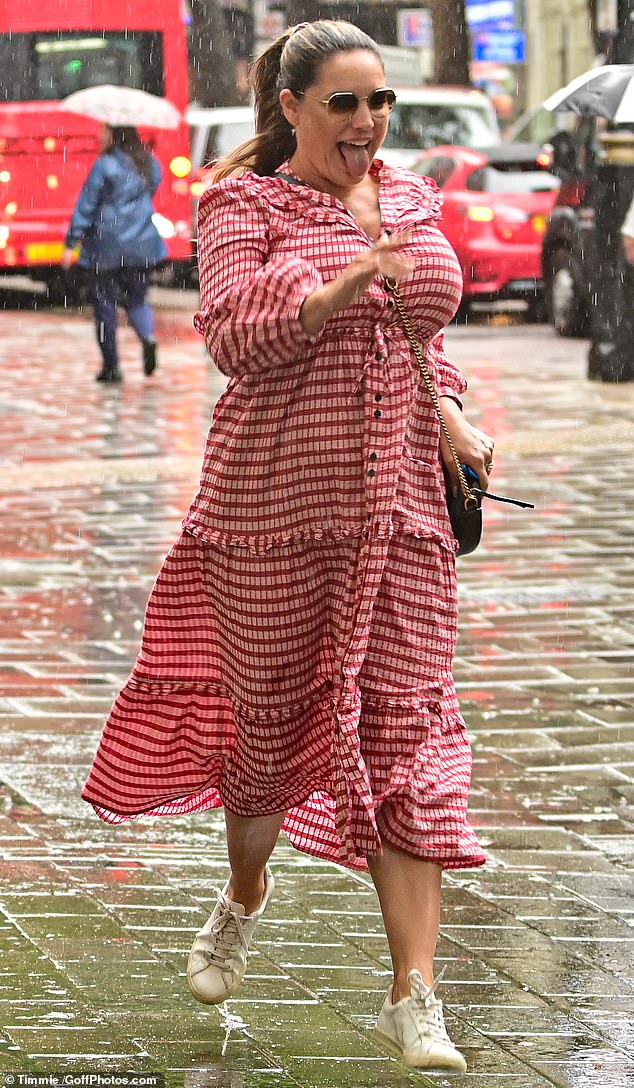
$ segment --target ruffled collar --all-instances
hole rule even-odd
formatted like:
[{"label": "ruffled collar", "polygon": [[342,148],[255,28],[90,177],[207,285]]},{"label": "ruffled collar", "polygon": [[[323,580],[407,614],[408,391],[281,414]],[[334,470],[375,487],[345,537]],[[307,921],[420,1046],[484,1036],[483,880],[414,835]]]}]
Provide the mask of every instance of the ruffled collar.
[{"label": "ruffled collar", "polygon": [[[294,217],[305,216],[319,222],[349,220],[352,215],[337,197],[313,188],[296,175],[286,160],[280,165],[277,174],[262,176],[248,169],[237,177],[229,178],[209,188],[201,198],[199,206],[199,224],[203,221],[216,200],[223,199],[223,193],[232,192],[232,199],[240,199],[245,190],[262,199],[272,208]],[[379,202],[383,227],[392,231],[403,230],[418,223],[436,221],[440,218],[442,198],[436,182],[403,169],[388,166],[376,157],[370,167],[371,174],[379,179]]]},{"label": "ruffled collar", "polygon": [[[395,226],[403,217],[414,216],[417,221],[440,218],[442,198],[435,181],[396,168],[388,167],[380,158],[374,158],[369,173],[379,180],[379,198],[382,221],[387,225]],[[287,160],[279,166],[276,175],[260,179],[267,184],[267,198],[277,206],[292,207],[310,214],[318,208],[343,211],[348,215],[348,211],[338,198],[328,193],[315,189],[299,178]],[[276,188],[271,191],[271,181]]]}]

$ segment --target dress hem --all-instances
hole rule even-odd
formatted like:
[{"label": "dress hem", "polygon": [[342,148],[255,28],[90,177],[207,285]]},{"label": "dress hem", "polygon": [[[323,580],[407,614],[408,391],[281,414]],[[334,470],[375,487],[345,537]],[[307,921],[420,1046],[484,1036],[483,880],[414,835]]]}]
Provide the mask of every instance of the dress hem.
[{"label": "dress hem", "polygon": [[[82,791],[82,799],[92,807],[99,818],[108,824],[115,825],[137,819],[192,815],[203,812],[224,809],[242,817],[277,815],[281,812],[287,812],[287,819],[292,816],[293,810],[305,805],[315,795],[328,796],[334,806],[335,800],[332,791],[316,785],[307,792],[303,791],[300,799],[289,803],[281,808],[272,808],[270,812],[260,811],[256,814],[236,813],[223,802],[217,787],[210,785],[186,797],[176,798],[153,804],[147,809],[122,813],[109,808],[91,797],[87,790]],[[379,832],[380,839],[394,850],[416,859],[439,865],[442,870],[455,870],[479,867],[486,863],[486,857],[483,853],[441,858],[434,853],[422,854],[406,851],[387,834]],[[351,855],[337,859],[333,857],[332,848],[320,850],[318,846],[308,849],[294,840],[296,836],[282,825],[282,830],[296,850],[325,862],[356,870],[368,871],[367,857],[372,853]],[[471,831],[470,825],[465,822],[465,829]],[[342,841],[342,854],[346,846]],[[446,853],[447,846],[440,848]]]}]

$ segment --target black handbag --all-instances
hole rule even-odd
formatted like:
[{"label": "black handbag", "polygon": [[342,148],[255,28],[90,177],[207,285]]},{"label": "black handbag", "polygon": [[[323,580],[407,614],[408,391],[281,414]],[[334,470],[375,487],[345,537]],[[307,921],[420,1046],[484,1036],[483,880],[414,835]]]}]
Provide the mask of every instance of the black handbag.
[{"label": "black handbag", "polygon": [[[454,494],[448,470],[443,466],[448,511],[453,533],[458,543],[457,556],[472,553],[479,545],[481,538],[483,526],[480,489],[476,491],[467,484],[468,494],[464,492],[462,484]],[[464,466],[460,465],[461,469],[464,475]]]},{"label": "black handbag", "polygon": [[390,277],[384,277],[385,286],[393,297],[406,334],[419,367],[455,464],[458,478],[458,489],[454,492],[447,468],[443,465],[447,504],[452,530],[458,544],[456,555],[460,556],[473,552],[479,545],[482,533],[482,499],[486,498],[530,509],[535,508],[532,503],[492,494],[471,482],[469,477],[473,476],[477,480],[475,473],[466,465],[461,464],[441,409],[439,399],[428,368],[424,353],[417,339],[412,321],[405,306],[396,280]]}]

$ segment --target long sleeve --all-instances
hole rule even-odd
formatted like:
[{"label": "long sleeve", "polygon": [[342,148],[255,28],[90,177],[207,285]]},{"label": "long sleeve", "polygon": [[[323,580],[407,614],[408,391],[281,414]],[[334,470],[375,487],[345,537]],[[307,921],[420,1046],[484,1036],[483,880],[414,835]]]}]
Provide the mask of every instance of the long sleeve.
[{"label": "long sleeve", "polygon": [[65,243],[67,247],[72,248],[94,227],[98,210],[102,202],[105,178],[102,161],[98,158],[91,169],[81,190],[74,209],[66,236]]},{"label": "long sleeve", "polygon": [[199,215],[198,254],[202,304],[194,320],[195,327],[204,337],[211,357],[222,372],[230,376],[241,376],[289,366],[302,357],[305,347],[319,339],[305,333],[299,318],[303,301],[324,282],[317,269],[308,261],[292,254],[269,257],[269,213],[263,198],[251,194],[240,179],[228,179],[208,191],[203,198]]},{"label": "long sleeve", "polygon": [[440,331],[428,346],[428,354],[437,374],[436,385],[438,396],[448,396],[452,398],[462,407],[461,397],[467,389],[467,381],[462,373],[446,356],[444,341],[444,333]]}]

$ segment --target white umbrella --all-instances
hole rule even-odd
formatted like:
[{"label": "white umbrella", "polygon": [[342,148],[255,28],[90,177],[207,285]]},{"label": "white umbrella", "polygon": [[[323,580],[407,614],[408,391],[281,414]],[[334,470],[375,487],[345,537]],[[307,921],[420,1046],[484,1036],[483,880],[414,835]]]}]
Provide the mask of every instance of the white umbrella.
[{"label": "white umbrella", "polygon": [[580,115],[599,116],[618,124],[628,124],[634,122],[634,91],[631,84],[634,79],[634,64],[616,64],[599,66],[580,75],[545,100],[544,107],[552,111],[569,111]]},{"label": "white umbrella", "polygon": [[166,129],[174,129],[178,127],[182,116],[179,110],[167,99],[133,88],[122,86],[104,84],[94,86],[75,92],[62,101],[61,109],[70,112],[89,117],[113,127],[148,127]]}]

